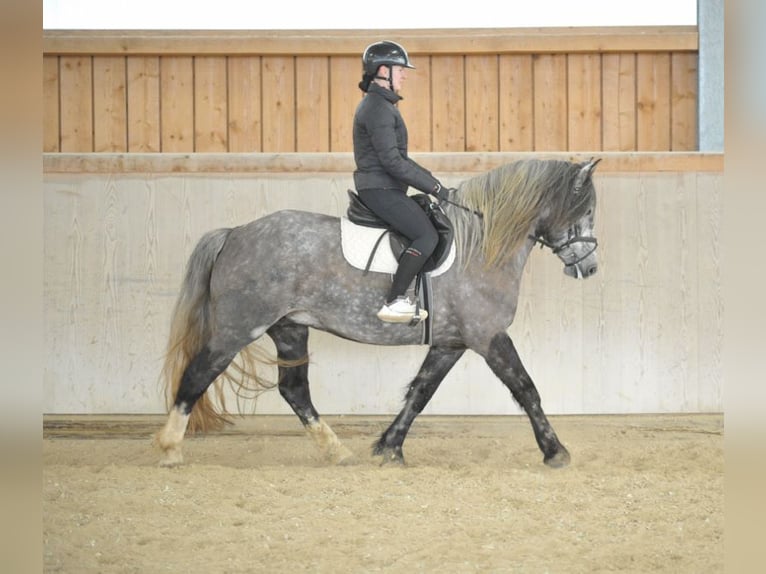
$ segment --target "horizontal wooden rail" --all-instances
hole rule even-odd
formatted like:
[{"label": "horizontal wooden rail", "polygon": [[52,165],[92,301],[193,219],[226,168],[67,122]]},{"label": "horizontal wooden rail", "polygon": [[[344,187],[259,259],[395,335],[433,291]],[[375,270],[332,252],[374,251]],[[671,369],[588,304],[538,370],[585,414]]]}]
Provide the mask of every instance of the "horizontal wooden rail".
[{"label": "horizontal wooden rail", "polygon": [[[352,173],[354,169],[353,155],[349,153],[212,153],[178,154],[102,153],[94,154],[45,153],[43,157],[43,173],[229,173],[244,174],[269,173],[298,176],[315,173]],[[647,152],[598,152],[573,154],[568,152],[543,154],[529,152],[499,153],[416,153],[411,156],[435,173],[463,173],[482,172],[522,158],[556,158],[577,161],[595,157],[603,158],[598,172],[723,172],[724,155],[720,153],[684,152],[655,153]]]},{"label": "horizontal wooden rail", "polygon": [[698,31],[696,26],[667,26],[663,27],[608,27],[476,29],[358,30],[311,30],[193,31],[45,30],[43,37],[44,55],[288,55],[359,55],[367,43],[382,38],[390,38],[404,43],[411,54],[445,55],[449,54],[566,53],[592,53],[697,51],[698,47]]}]

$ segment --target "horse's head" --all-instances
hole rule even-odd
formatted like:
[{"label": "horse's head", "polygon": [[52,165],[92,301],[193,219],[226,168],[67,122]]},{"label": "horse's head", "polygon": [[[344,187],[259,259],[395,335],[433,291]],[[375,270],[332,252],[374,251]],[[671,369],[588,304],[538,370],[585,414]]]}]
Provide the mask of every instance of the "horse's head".
[{"label": "horse's head", "polygon": [[552,226],[543,232],[539,232],[533,239],[541,244],[551,248],[552,252],[558,256],[564,264],[564,274],[576,278],[586,278],[595,274],[598,267],[596,251],[598,241],[594,235],[594,218],[596,203],[596,195],[591,176],[600,159],[591,160],[580,164],[573,181],[569,179],[571,187],[565,190],[567,211],[570,215],[567,222],[558,226]]}]

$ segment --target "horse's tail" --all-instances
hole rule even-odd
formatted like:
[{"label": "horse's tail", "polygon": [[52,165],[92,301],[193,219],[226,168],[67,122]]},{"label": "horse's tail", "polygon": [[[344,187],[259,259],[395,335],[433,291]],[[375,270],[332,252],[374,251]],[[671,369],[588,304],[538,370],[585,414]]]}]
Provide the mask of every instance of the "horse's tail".
[{"label": "horse's tail", "polygon": [[[172,406],[184,373],[191,360],[202,350],[211,337],[210,279],[214,264],[231,230],[226,228],[209,231],[199,240],[188,261],[180,292],[172,312],[169,338],[162,373],[163,388],[168,408]],[[221,413],[207,393],[203,394],[193,407],[187,429],[192,432],[220,429],[228,421],[220,384],[216,384],[215,388],[218,401],[221,405]]]},{"label": "horse's tail", "polygon": [[[167,408],[172,407],[187,366],[211,339],[212,315],[209,287],[213,266],[232,229],[217,229],[204,235],[197,244],[188,261],[182,286],[172,314],[170,332],[162,375]],[[254,400],[263,392],[273,388],[276,384],[259,376],[256,366],[262,364],[292,367],[308,362],[308,357],[293,361],[278,359],[256,345],[252,344],[240,350],[238,355],[225,371],[211,384],[215,394],[204,393],[195,404],[191,412],[187,427],[188,432],[219,430],[230,421],[224,397],[224,382],[228,383],[237,399],[237,410],[241,413],[243,409],[242,400]]]}]

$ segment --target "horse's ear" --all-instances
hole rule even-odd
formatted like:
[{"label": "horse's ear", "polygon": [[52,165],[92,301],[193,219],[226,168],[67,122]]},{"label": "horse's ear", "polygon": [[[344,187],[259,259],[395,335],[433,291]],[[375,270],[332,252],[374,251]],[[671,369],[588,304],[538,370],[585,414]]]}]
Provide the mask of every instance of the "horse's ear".
[{"label": "horse's ear", "polygon": [[575,195],[581,191],[583,186],[591,175],[596,166],[601,160],[602,158],[595,159],[591,158],[588,162],[582,165],[575,179],[574,188]]}]

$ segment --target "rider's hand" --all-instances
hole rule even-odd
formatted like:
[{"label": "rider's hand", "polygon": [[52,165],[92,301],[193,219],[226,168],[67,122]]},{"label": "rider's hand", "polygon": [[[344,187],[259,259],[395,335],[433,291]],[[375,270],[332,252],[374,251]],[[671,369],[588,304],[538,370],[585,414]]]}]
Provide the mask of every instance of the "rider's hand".
[{"label": "rider's hand", "polygon": [[438,201],[447,200],[450,193],[457,191],[453,188],[444,188],[441,184],[437,184],[432,193],[436,197],[440,200]]}]

